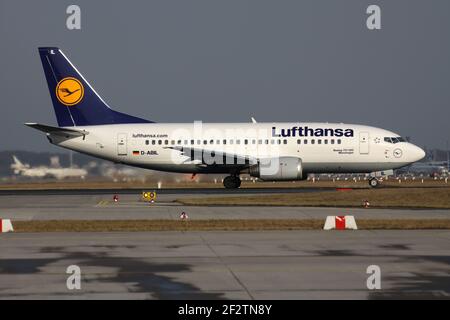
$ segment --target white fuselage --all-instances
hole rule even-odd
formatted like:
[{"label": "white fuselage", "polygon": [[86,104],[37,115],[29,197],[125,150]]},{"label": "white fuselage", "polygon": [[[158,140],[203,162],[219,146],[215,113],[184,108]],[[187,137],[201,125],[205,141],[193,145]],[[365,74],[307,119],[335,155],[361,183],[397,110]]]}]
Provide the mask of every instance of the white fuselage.
[{"label": "white fuselage", "polygon": [[424,157],[424,150],[402,139],[390,140],[400,136],[384,129],[361,125],[321,123],[185,123],[149,123],[147,124],[121,124],[74,127],[78,130],[85,130],[89,133],[83,137],[65,137],[49,134],[50,141],[56,145],[115,162],[143,168],[166,171],[188,173],[225,173],[229,172],[226,166],[209,166],[176,149],[181,147],[212,152],[218,152],[256,159],[283,157],[296,157],[301,159],[304,173],[366,173],[399,168],[419,160]]},{"label": "white fuselage", "polygon": [[55,177],[56,179],[60,179],[78,177],[83,178],[87,175],[87,171],[85,169],[65,168],[53,168],[39,167],[37,168],[28,168],[17,170],[20,175],[28,177],[40,178],[48,176]]}]

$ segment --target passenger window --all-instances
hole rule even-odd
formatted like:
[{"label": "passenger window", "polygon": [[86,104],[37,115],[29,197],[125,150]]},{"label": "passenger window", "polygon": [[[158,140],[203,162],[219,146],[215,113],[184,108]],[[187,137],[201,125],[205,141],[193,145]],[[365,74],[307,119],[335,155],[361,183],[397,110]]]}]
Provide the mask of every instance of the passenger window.
[{"label": "passenger window", "polygon": [[275,140],[271,139],[271,144],[275,144]]},{"label": "passenger window", "polygon": [[219,145],[220,145],[220,140],[216,140],[216,144]]},{"label": "passenger window", "polygon": [[326,139],[324,139],[324,144],[328,144],[328,140]]},{"label": "passenger window", "polygon": [[334,144],[335,142],[334,138],[333,140],[332,138],[330,141],[331,144]]},{"label": "passenger window", "polygon": [[265,144],[269,144],[269,140],[267,138],[265,141]]},{"label": "passenger window", "polygon": [[205,146],[207,144],[207,140],[204,140],[203,143]]},{"label": "passenger window", "polygon": [[297,144],[301,144],[301,139],[297,139]]},{"label": "passenger window", "polygon": [[149,145],[149,140],[145,140],[145,144],[148,145]]},{"label": "passenger window", "polygon": [[214,144],[214,140],[210,140],[210,144]]},{"label": "passenger window", "polygon": [[262,139],[259,139],[258,142],[258,144],[262,144]]},{"label": "passenger window", "polygon": [[162,140],[158,140],[158,144],[161,145],[162,144]]},{"label": "passenger window", "polygon": [[338,139],[337,142],[337,144],[341,144],[342,140],[341,142],[341,139]]},{"label": "passenger window", "polygon": [[197,140],[197,145],[200,145],[201,144],[201,140]]},{"label": "passenger window", "polygon": [[169,141],[167,140],[164,141],[166,146],[167,145],[169,144]]},{"label": "passenger window", "polygon": [[315,144],[315,140],[313,138],[311,141],[311,144]]},{"label": "passenger window", "polygon": [[230,143],[231,144],[233,144],[233,140],[231,138]]},{"label": "passenger window", "polygon": [[308,140],[306,138],[304,141],[304,144],[308,144]]},{"label": "passenger window", "polygon": [[191,140],[190,143],[192,145],[194,145],[194,140]]},{"label": "passenger window", "polygon": [[287,139],[284,139],[283,142],[285,144],[287,144]]},{"label": "passenger window", "polygon": [[256,140],[254,138],[252,141],[252,144],[256,144]]},{"label": "passenger window", "polygon": [[156,141],[154,140],[152,140],[152,145],[155,145],[156,143]]},{"label": "passenger window", "polygon": [[246,138],[244,141],[245,146],[246,145],[248,144],[248,140]]},{"label": "passenger window", "polygon": [[187,145],[188,143],[188,141],[186,140],[184,140],[184,145]]},{"label": "passenger window", "polygon": [[236,140],[236,144],[240,144],[240,140]]},{"label": "passenger window", "polygon": [[320,139],[318,139],[317,143],[318,141],[318,144],[321,144],[322,140]]},{"label": "passenger window", "polygon": [[225,145],[227,144],[227,140],[224,139],[223,142],[224,146]]}]

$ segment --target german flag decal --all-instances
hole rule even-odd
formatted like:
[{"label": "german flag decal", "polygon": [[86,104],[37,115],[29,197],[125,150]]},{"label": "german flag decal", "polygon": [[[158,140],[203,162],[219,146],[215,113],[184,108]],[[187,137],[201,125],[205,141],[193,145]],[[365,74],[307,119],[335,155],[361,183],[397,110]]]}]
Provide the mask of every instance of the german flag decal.
[{"label": "german flag decal", "polygon": [[138,151],[133,151],[133,155],[138,155],[141,153]]}]

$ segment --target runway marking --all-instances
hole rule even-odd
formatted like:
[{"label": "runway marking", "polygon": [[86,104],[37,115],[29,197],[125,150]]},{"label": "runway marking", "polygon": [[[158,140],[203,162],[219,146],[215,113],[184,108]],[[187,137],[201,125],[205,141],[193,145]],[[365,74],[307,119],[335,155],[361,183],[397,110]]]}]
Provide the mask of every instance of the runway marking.
[{"label": "runway marking", "polygon": [[98,202],[95,206],[96,207],[100,207],[105,206],[110,202],[106,200],[102,200]]}]

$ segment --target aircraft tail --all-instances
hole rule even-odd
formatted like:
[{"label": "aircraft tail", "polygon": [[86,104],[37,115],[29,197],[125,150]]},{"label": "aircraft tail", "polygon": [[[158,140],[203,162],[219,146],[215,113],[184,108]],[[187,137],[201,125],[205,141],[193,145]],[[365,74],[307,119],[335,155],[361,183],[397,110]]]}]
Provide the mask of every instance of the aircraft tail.
[{"label": "aircraft tail", "polygon": [[22,170],[26,168],[26,164],[25,166],[14,154],[13,156],[13,160],[14,162],[15,163],[11,164],[11,169],[14,169],[16,173],[17,173]]},{"label": "aircraft tail", "polygon": [[15,165],[23,167],[24,166],[22,162],[14,155],[13,156],[13,160],[15,164]]},{"label": "aircraft tail", "polygon": [[40,47],[39,52],[53,104],[58,124],[61,127],[129,123],[149,123],[150,121],[115,111],[111,109],[58,47]]}]

